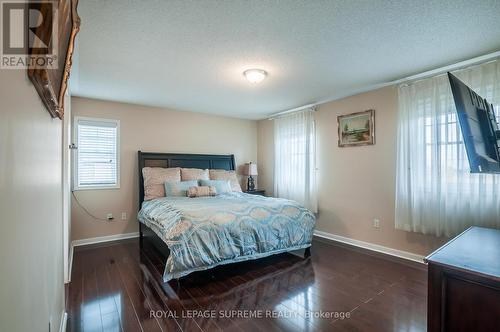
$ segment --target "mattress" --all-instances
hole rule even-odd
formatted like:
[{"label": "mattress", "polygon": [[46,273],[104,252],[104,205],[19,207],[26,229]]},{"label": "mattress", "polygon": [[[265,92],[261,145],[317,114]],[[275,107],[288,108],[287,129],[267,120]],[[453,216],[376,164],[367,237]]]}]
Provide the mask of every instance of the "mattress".
[{"label": "mattress", "polygon": [[193,272],[212,268],[219,265],[259,258],[288,251],[308,248],[311,244],[315,222],[314,214],[294,201],[233,192],[211,197],[188,198],[184,197],[164,197],[144,202],[138,216],[139,221],[153,230],[166,244],[171,251],[167,260],[163,277],[164,281],[179,278]]}]

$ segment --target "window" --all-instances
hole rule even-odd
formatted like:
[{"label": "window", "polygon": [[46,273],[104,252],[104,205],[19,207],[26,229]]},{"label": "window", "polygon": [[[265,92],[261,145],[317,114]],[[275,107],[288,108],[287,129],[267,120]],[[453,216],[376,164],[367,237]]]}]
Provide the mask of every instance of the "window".
[{"label": "window", "polygon": [[313,109],[302,111],[280,117],[274,120],[275,148],[275,163],[274,194],[278,197],[290,199],[294,200],[302,204],[313,212],[317,212],[316,174],[315,161],[316,157],[315,144],[315,127]]},{"label": "window", "polygon": [[[462,194],[470,191],[471,186],[460,186],[456,185],[458,182],[472,184],[477,180],[478,176],[463,176],[463,173],[469,173],[469,164],[461,131],[454,104],[445,104],[444,97],[441,96],[442,108],[446,110],[444,113],[437,116],[428,116],[423,119],[425,146],[426,144],[424,159],[426,174],[432,174],[433,169],[438,169],[437,175],[448,174],[445,180],[447,184],[455,184],[455,186],[448,186],[450,190],[456,190],[460,189]],[[483,179],[485,185],[496,185],[498,178],[485,176]],[[420,183],[428,190],[433,187],[431,184],[432,178],[427,175],[425,183]],[[494,105],[494,110],[497,122],[500,122],[500,105]],[[489,195],[495,191],[485,190],[483,195]],[[432,106],[428,105],[426,107],[430,108]]]},{"label": "window", "polygon": [[114,120],[80,117],[75,117],[75,143],[77,147],[75,155],[75,171],[74,190],[95,189],[102,189],[119,188],[120,184],[119,163],[119,134],[120,124],[118,120]]}]

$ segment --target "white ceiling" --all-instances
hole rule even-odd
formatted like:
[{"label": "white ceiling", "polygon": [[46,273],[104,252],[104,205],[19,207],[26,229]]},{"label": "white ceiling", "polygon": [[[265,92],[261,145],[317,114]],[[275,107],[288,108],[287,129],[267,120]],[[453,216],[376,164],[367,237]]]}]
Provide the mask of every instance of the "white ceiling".
[{"label": "white ceiling", "polygon": [[[500,0],[444,0],[426,1],[404,0],[395,1],[367,0],[323,1],[281,0],[181,1],[83,0],[78,6],[83,25],[77,39],[77,51],[71,89],[72,95],[253,119],[263,118],[271,114],[320,100],[348,95],[374,85],[499,50],[500,46]],[[270,74],[262,84],[252,85],[243,78],[242,71],[255,67],[263,69]]]}]

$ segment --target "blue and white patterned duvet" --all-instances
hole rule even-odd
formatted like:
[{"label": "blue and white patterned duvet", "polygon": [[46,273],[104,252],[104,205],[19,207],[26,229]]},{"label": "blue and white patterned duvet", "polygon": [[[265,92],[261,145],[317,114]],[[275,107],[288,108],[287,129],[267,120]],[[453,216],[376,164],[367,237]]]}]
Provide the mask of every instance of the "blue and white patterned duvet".
[{"label": "blue and white patterned duvet", "polygon": [[211,197],[190,198],[180,197],[166,197],[144,202],[138,216],[139,221],[151,228],[168,246],[171,251],[166,263],[164,274],[164,281],[182,277],[192,272],[211,268],[218,265],[259,258],[287,251],[306,248],[311,245],[315,220],[314,214],[294,201],[233,192]]}]

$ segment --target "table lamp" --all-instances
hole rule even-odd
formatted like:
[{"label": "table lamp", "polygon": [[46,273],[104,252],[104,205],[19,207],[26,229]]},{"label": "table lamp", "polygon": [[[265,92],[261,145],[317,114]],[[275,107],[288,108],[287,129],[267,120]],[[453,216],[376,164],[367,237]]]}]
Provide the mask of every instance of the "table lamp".
[{"label": "table lamp", "polygon": [[257,165],[254,163],[250,162],[246,164],[245,163],[243,170],[243,175],[244,175],[248,176],[247,189],[249,191],[254,191],[255,189],[255,185],[253,176],[259,175],[258,174],[257,169]]}]

